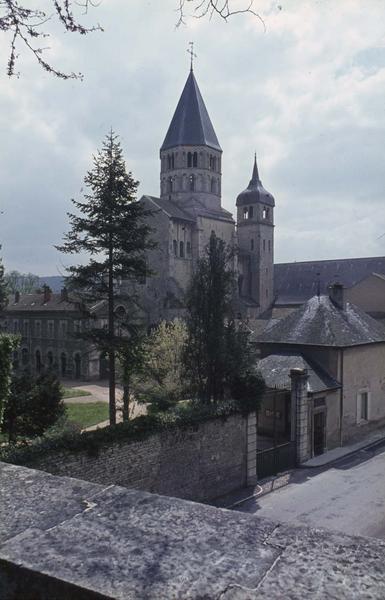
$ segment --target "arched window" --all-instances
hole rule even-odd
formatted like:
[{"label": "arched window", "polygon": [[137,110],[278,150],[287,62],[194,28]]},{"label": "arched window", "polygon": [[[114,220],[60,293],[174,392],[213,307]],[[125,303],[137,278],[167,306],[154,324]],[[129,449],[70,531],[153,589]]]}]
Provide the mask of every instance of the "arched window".
[{"label": "arched window", "polygon": [[191,256],[191,243],[188,241],[186,244],[186,252],[187,256]]},{"label": "arched window", "polygon": [[251,219],[253,218],[253,206],[250,206],[249,209],[249,214],[248,218]]},{"label": "arched window", "polygon": [[48,367],[51,368],[53,367],[53,361],[54,363],[53,355],[52,351],[48,351],[47,355]]},{"label": "arched window", "polygon": [[194,152],[193,155],[193,167],[197,167],[198,159],[198,157],[197,152]]},{"label": "arched window", "polygon": [[60,357],[60,368],[61,376],[64,377],[66,376],[67,368],[67,357],[65,353],[63,352]]},{"label": "arched window", "polygon": [[76,353],[74,357],[75,374],[75,378],[78,379],[82,378],[81,377],[81,357],[79,353]]},{"label": "arched window", "polygon": [[248,207],[244,207],[243,210],[243,217],[244,219],[248,219],[248,215],[249,211]]},{"label": "arched window", "polygon": [[35,362],[36,372],[39,373],[41,372],[42,365],[41,360],[41,355],[40,350],[36,350],[35,357]]},{"label": "arched window", "polygon": [[269,208],[265,207],[263,209],[263,219],[268,219],[269,217]]},{"label": "arched window", "polygon": [[175,162],[175,158],[173,153],[171,156],[171,169],[174,169]]},{"label": "arched window", "polygon": [[189,183],[190,191],[194,191],[195,189],[195,177],[194,175],[190,175],[189,179]]},{"label": "arched window", "polygon": [[177,256],[177,251],[178,249],[177,244],[177,240],[174,239],[173,242],[173,251],[175,256]]},{"label": "arched window", "polygon": [[215,179],[213,178],[211,178],[210,185],[210,189],[211,193],[215,193]]},{"label": "arched window", "polygon": [[182,241],[180,241],[179,246],[180,253],[180,257],[184,258],[184,242]]},{"label": "arched window", "polygon": [[192,167],[192,153],[190,152],[188,152],[187,157],[187,165],[188,167]]},{"label": "arched window", "polygon": [[21,361],[23,366],[27,366],[29,361],[29,355],[28,350],[27,348],[23,348],[21,352]]}]

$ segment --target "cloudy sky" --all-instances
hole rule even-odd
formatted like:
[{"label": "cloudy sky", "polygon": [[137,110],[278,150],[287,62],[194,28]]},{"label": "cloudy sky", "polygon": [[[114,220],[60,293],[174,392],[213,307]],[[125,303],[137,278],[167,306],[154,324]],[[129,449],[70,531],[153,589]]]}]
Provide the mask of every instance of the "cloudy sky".
[{"label": "cloudy sky", "polygon": [[[48,43],[51,49],[45,56],[59,68],[83,72],[85,81],[59,81],[42,71],[24,51],[17,66],[21,77],[10,79],[5,75],[7,39],[0,39],[0,237],[5,268],[47,275],[61,274],[71,259],[62,256],[53,248],[68,228],[66,212],[71,209],[70,197],[79,197],[84,175],[91,164],[91,157],[111,126],[120,134],[128,167],[140,182],[139,194],[159,194],[159,150],[189,71],[188,42],[194,40],[197,57],[194,71],[224,153],[222,183],[224,207],[234,212],[235,198],[250,180],[254,149],[258,156],[261,179],[276,200],[276,262],[385,255],[385,6],[383,0],[255,0],[255,6],[265,24],[251,15],[235,15],[230,21],[188,19],[186,26],[175,29],[177,0],[101,0],[99,7],[92,10],[88,19],[100,22],[106,31],[79,38],[71,34],[55,35]],[[243,4],[242,0],[234,0],[234,8]]]}]

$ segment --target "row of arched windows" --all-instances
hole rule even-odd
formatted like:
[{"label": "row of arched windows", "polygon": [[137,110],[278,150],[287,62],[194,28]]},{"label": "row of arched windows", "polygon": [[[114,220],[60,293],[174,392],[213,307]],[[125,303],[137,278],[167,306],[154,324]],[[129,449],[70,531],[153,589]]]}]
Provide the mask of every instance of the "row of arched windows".
[{"label": "row of arched windows", "polygon": [[[42,354],[39,348],[31,356],[28,348],[23,347],[20,353],[16,350],[13,355],[13,364],[15,371],[20,368],[24,369],[32,367],[37,374],[41,373],[45,368],[54,370],[61,374],[60,376],[65,377],[68,373],[68,358],[66,352],[61,352],[59,356],[55,356],[51,350],[47,352],[45,361],[43,362]],[[73,356],[73,368],[72,375],[78,379],[82,377],[82,361],[80,353],[76,352]]]},{"label": "row of arched windows", "polygon": [[185,245],[184,241],[179,241],[178,245],[178,241],[174,239],[173,242],[173,252],[175,257],[186,258],[184,257],[190,258],[191,256],[191,244],[188,240]]},{"label": "row of arched windows", "polygon": [[161,184],[162,189],[161,194],[169,194],[178,191],[197,191],[208,192],[219,195],[220,193],[220,180],[214,177],[191,174],[192,175],[183,174],[183,176],[170,176],[167,178],[163,178]]},{"label": "row of arched windows", "polygon": [[[252,206],[245,206],[243,209],[243,218],[246,219],[253,219],[254,215],[254,207]],[[269,207],[263,207],[262,212],[262,218],[267,221],[270,217],[270,211]]]},{"label": "row of arched windows", "polygon": [[197,168],[208,169],[215,172],[220,172],[221,164],[221,158],[205,152],[190,151],[188,152],[181,152],[182,158],[181,164],[178,165],[178,152],[172,152],[162,156],[161,160],[162,171],[169,170],[173,170],[176,168]]}]

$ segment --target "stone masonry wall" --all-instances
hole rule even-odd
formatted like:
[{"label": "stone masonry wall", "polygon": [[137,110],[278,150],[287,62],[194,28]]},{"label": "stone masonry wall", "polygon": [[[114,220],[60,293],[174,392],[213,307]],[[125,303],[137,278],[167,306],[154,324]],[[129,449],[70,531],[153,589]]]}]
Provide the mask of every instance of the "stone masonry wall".
[{"label": "stone masonry wall", "polygon": [[247,479],[247,419],[239,415],[233,415],[225,420],[217,419],[184,429],[174,429],[154,435],[145,440],[131,443],[120,442],[108,447],[101,448],[97,456],[90,456],[85,452],[55,452],[33,463],[33,467],[57,475],[74,477],[101,484],[111,484],[134,488],[160,494],[198,501],[208,500],[245,486]]}]

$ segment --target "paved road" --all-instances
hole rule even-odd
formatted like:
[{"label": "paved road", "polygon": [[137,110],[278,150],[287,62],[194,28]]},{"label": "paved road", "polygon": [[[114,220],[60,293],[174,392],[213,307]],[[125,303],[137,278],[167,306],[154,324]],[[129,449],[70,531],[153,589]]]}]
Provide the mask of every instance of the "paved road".
[{"label": "paved road", "polygon": [[294,471],[287,486],[259,498],[252,498],[236,508],[240,511],[252,513],[281,522],[289,522],[330,529],[353,535],[363,535],[385,539],[385,446],[372,450],[363,450],[353,456],[342,459],[334,466],[320,470],[308,469],[301,469]]}]

